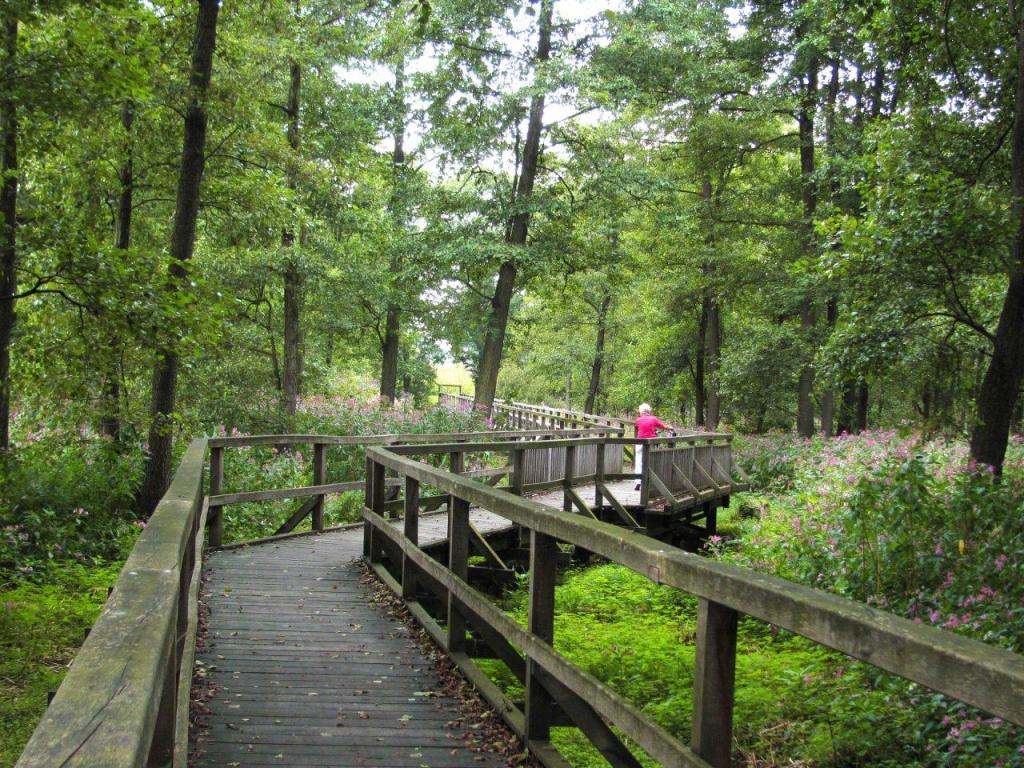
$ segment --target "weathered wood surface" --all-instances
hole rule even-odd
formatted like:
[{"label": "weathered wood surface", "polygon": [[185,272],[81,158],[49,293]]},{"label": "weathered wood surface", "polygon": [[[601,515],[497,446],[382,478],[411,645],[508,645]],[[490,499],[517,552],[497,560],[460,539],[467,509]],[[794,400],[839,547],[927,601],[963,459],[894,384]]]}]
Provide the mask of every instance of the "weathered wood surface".
[{"label": "weathered wood surface", "polygon": [[18,768],[141,766],[147,763],[166,765],[173,761],[179,678],[178,666],[189,627],[188,597],[193,572],[194,534],[202,508],[202,484],[207,442],[201,439],[191,442],[169,487],[128,558],[111,595],[17,764]]},{"label": "weathered wood surface", "polygon": [[[504,763],[491,754],[470,752],[459,737],[462,731],[448,725],[462,715],[455,700],[439,695],[440,681],[429,662],[408,637],[406,627],[388,616],[385,609],[368,604],[369,594],[353,561],[362,554],[363,531],[352,529],[209,554],[206,564],[209,644],[196,657],[217,691],[210,701],[206,726],[193,734],[193,766],[411,766],[498,766]],[[446,537],[447,514],[422,515],[418,531],[419,540],[427,544]],[[473,526],[486,532],[509,523],[501,517],[473,512]]]}]

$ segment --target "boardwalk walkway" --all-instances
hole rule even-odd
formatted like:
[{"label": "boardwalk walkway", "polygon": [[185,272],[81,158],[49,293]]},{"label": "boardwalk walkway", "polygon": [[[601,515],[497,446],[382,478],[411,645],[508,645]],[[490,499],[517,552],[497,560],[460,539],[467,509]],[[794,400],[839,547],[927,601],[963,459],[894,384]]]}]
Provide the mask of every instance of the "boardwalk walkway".
[{"label": "boardwalk walkway", "polygon": [[[196,749],[191,763],[198,768],[217,766],[418,767],[496,766],[505,764],[496,755],[470,751],[453,722],[462,716],[457,700],[438,694],[442,682],[429,661],[409,637],[408,628],[371,602],[355,561],[362,553],[362,529],[358,528],[209,553],[205,562],[207,602],[210,611],[206,647],[196,655],[214,689],[205,727],[193,735]],[[423,541],[444,537],[445,514],[423,516]],[[473,523],[484,531],[508,523],[495,515],[479,513]]]}]

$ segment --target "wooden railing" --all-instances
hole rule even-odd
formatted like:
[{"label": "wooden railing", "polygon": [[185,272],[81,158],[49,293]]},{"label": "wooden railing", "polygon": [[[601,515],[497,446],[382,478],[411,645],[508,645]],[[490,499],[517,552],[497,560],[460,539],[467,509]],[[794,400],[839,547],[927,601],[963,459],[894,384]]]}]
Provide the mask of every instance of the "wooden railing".
[{"label": "wooden railing", "polygon": [[[853,601],[680,550],[658,541],[582,515],[568,515],[506,491],[494,489],[409,456],[425,446],[368,449],[364,550],[375,572],[407,601],[411,612],[546,766],[565,765],[549,741],[552,726],[570,724],[580,729],[613,766],[640,766],[617,734],[622,734],[663,765],[726,768],[731,762],[737,628],[741,614],[765,621],[1020,725],[1024,725],[1024,656],[938,629],[921,625]],[[691,744],[685,745],[628,702],[554,650],[554,585],[559,541],[571,544],[699,598]],[[525,629],[468,583],[471,505],[499,514],[529,533],[529,618]],[[417,546],[421,488],[427,485],[449,495],[449,542],[447,564],[440,563]],[[477,666],[471,653],[500,658],[526,688],[523,703],[510,701]],[[404,525],[400,529],[386,519],[385,478],[390,473],[399,477],[403,490]],[[441,610],[432,616],[420,596],[425,588],[440,598]]]},{"label": "wooden railing", "polygon": [[202,487],[208,441],[199,438],[190,444],[167,491],[128,558],[110,596],[17,764],[17,768],[171,766],[185,768],[187,763],[188,714],[198,613],[197,602],[205,507]]},{"label": "wooden railing", "polygon": [[[359,436],[302,435],[265,435],[209,438],[210,456],[209,511],[209,542],[212,547],[221,547],[224,539],[224,517],[221,510],[227,505],[308,497],[306,501],[275,530],[274,536],[289,534],[307,518],[311,518],[311,531],[324,531],[324,507],[329,494],[363,491],[365,484],[360,470],[359,476],[328,483],[327,448],[331,446],[365,447],[379,445],[429,443],[441,440],[462,444],[482,441],[507,440],[526,440],[551,436],[549,429],[431,434],[390,434]],[[312,446],[313,452],[311,485],[290,488],[224,493],[224,453],[226,449],[252,448],[259,446],[272,446],[283,448]],[[578,437],[607,434],[609,429],[573,429],[564,434]],[[496,483],[501,477],[491,472],[490,476]]]},{"label": "wooden railing", "polygon": [[[632,422],[614,417],[585,413],[567,409],[494,399],[491,414],[495,423],[510,429],[556,429],[609,428],[624,434],[632,428]],[[440,405],[459,411],[468,412],[474,410],[474,400],[472,396],[461,394],[461,387],[458,393],[447,392],[439,389],[438,400]]]}]

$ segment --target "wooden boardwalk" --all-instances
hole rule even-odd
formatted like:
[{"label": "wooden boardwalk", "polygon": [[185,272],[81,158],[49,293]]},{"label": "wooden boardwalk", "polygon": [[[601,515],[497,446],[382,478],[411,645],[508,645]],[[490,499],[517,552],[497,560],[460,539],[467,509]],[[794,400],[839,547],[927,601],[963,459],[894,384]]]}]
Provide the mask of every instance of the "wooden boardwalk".
[{"label": "wooden boardwalk", "polygon": [[[351,766],[448,768],[504,765],[498,755],[468,749],[455,722],[463,715],[456,700],[440,694],[441,680],[404,625],[373,604],[355,561],[362,553],[362,529],[357,528],[208,553],[205,568],[209,616],[206,647],[196,654],[213,690],[203,728],[193,735],[193,765],[199,768],[218,766],[308,766],[340,768]],[[422,541],[445,537],[446,514],[423,516]],[[474,515],[474,524],[484,532],[508,524],[504,519],[482,512]]]}]

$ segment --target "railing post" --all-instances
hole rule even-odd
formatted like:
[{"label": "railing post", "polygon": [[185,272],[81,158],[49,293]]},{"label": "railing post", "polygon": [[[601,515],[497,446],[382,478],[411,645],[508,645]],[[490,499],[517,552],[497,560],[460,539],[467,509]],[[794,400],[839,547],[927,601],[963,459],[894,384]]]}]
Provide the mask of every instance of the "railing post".
[{"label": "railing post", "polygon": [[[372,466],[371,509],[382,518],[386,517],[385,501],[386,483],[386,467],[382,464],[373,461]],[[371,529],[370,538],[370,549],[369,558],[371,563],[381,562],[383,552],[381,541],[382,537]]]},{"label": "railing post", "polygon": [[606,442],[599,442],[596,446],[595,489],[595,506],[598,511],[603,507],[603,496],[600,490],[600,485],[604,483],[605,479],[605,454]]},{"label": "railing post", "polygon": [[694,679],[694,707],[691,744],[694,751],[714,768],[729,768],[731,764],[732,731],[738,615],[735,610],[703,598],[699,600]]},{"label": "railing post", "polygon": [[[554,636],[554,606],[557,548],[555,539],[531,529],[530,536],[529,606],[528,628],[530,632],[549,645],[553,645]],[[537,666],[532,658],[526,658],[525,741],[548,741],[550,737],[552,700],[548,692],[544,689],[537,676]]]},{"label": "railing post", "polygon": [[[224,466],[224,447],[211,447],[210,462],[209,497],[221,494],[223,490]],[[209,508],[208,517],[209,539],[211,547],[220,547],[223,539],[223,507],[218,506]]]},{"label": "railing post", "polygon": [[[373,503],[373,479],[375,463],[368,455],[366,461],[366,469],[364,487],[364,506],[369,509],[372,509]],[[373,527],[369,522],[365,522],[364,527],[363,555],[368,561],[371,555],[373,534]]]},{"label": "railing post", "polygon": [[572,445],[565,448],[565,457],[563,477],[563,512],[571,512],[573,507],[569,492],[574,479],[575,469],[575,464],[576,446]]},{"label": "railing post", "polygon": [[[406,539],[414,545],[418,545],[419,485],[419,480],[406,476],[404,486],[404,534]],[[408,601],[416,599],[416,579],[412,564],[403,551],[402,562],[402,598]]]},{"label": "railing post", "polygon": [[638,445],[641,449],[640,489],[640,505],[646,509],[649,501],[650,487],[650,468],[651,464],[650,457],[652,447],[649,443],[644,442]]},{"label": "railing post", "polygon": [[510,491],[517,495],[522,496],[525,482],[525,449],[516,449],[511,452],[510,461],[512,468],[512,472],[510,480]]},{"label": "railing post", "polygon": [[[464,581],[468,579],[469,527],[469,502],[452,496],[449,512],[449,568],[452,574]],[[447,605],[447,652],[464,651],[466,644],[466,620],[459,610],[454,595],[449,591]]]},{"label": "railing post", "polygon": [[[320,443],[314,443],[313,470],[313,485],[322,485],[326,483],[325,450],[327,445]],[[312,510],[312,529],[316,531],[324,531],[323,519],[326,495],[321,493],[317,498],[316,503]]]}]

